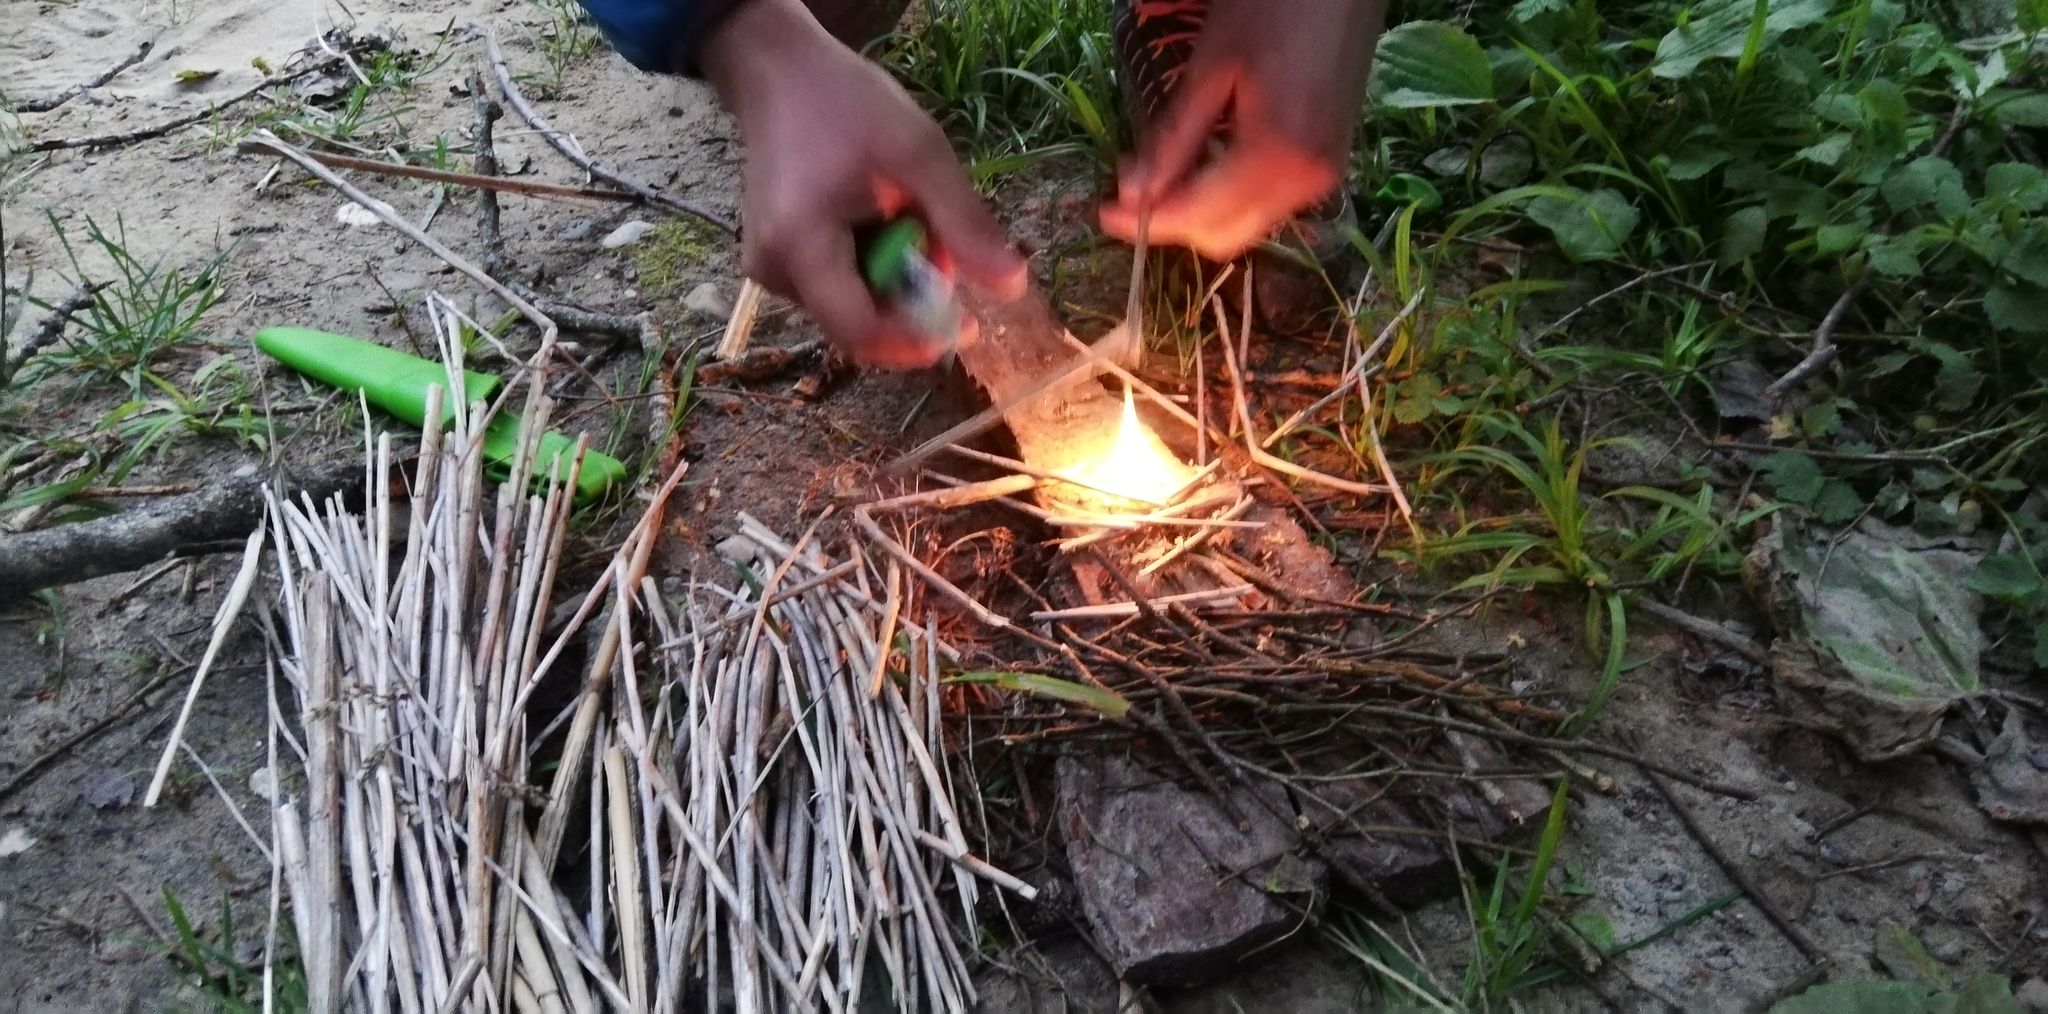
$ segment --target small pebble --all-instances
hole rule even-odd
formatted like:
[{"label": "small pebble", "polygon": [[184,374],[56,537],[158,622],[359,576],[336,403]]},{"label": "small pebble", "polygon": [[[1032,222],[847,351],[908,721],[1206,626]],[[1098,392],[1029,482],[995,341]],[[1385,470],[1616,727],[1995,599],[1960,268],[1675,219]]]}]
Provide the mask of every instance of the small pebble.
[{"label": "small pebble", "polygon": [[1944,963],[1953,963],[1961,959],[1964,955],[1964,949],[1961,943],[1953,937],[1949,937],[1932,942],[1928,946],[1929,954],[1935,959]]},{"label": "small pebble", "polygon": [[1726,971],[1732,969],[1738,963],[1732,954],[1725,952],[1717,952],[1706,957],[1705,962],[1708,967],[1717,971]]},{"label": "small pebble", "polygon": [[2028,980],[2020,985],[2015,991],[2015,997],[2023,1007],[2030,1011],[2039,1012],[2048,1011],[2048,979],[2036,977]]},{"label": "small pebble", "polygon": [[335,215],[336,221],[345,226],[353,228],[369,228],[381,226],[383,221],[376,212],[351,201],[338,206]]},{"label": "small pebble", "polygon": [[656,227],[652,223],[636,219],[622,224],[604,237],[599,243],[605,249],[617,249],[639,242]]},{"label": "small pebble", "polygon": [[559,234],[562,241],[579,242],[589,239],[595,229],[595,222],[588,218],[577,218],[570,221],[568,225]]},{"label": "small pebble", "polygon": [[1764,859],[1768,854],[1769,850],[1762,842],[1752,840],[1747,847],[1747,852],[1750,858],[1755,859]]},{"label": "small pebble", "polygon": [[684,306],[693,311],[715,319],[724,319],[732,314],[732,305],[723,295],[716,284],[711,282],[705,282],[693,287],[683,300]]}]

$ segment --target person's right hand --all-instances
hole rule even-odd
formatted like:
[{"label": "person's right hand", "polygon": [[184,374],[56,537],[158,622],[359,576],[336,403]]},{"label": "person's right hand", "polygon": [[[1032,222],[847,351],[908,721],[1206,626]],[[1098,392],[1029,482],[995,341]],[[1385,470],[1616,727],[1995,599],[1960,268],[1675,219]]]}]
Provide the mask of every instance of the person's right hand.
[{"label": "person's right hand", "polygon": [[853,232],[857,227],[907,213],[923,219],[933,240],[935,262],[1004,297],[1015,297],[1026,282],[1025,266],[973,188],[940,129],[888,75],[827,34],[797,0],[749,0],[706,42],[702,67],[738,119],[747,149],[744,179],[743,264],[746,274],[766,288],[801,303],[831,339],[860,364],[905,367],[928,365],[946,351],[878,304],[860,275]]}]

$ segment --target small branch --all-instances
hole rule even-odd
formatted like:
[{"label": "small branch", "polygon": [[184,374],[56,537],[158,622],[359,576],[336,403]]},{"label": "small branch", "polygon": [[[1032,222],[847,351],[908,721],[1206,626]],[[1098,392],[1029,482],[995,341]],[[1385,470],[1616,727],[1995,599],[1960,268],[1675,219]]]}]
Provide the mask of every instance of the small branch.
[{"label": "small branch", "polygon": [[28,336],[14,355],[0,362],[0,388],[5,388],[12,380],[15,373],[43,347],[53,342],[59,337],[74,315],[90,305],[97,293],[111,284],[103,282],[84,285],[53,308],[50,314],[34,333]]},{"label": "small branch", "polygon": [[486,32],[485,38],[495,77],[507,101],[519,115],[559,152],[591,176],[631,193],[643,201],[696,217],[736,237],[740,234],[738,226],[730,220],[698,204],[681,199],[665,191],[626,176],[592,159],[566,134],[555,129],[534,108],[515,83],[506,57],[494,34]]},{"label": "small branch", "polygon": [[[605,336],[618,341],[640,341],[644,346],[652,323],[645,315],[618,315],[595,312],[548,297],[515,279],[504,254],[497,190],[521,190],[497,185],[512,183],[497,176],[500,164],[495,151],[493,124],[503,116],[502,106],[490,98],[481,73],[472,74],[474,175],[448,173],[439,175],[458,177],[477,189],[480,238],[484,246],[482,269],[568,330]],[[306,152],[307,157],[330,167],[370,169],[375,172],[390,168],[389,164]],[[592,190],[578,192],[630,200],[630,196]],[[568,190],[572,188],[547,188],[551,190]],[[408,171],[397,175],[416,175]]]},{"label": "small branch", "polygon": [[1724,626],[1645,597],[1635,604],[1653,615],[1696,636],[1730,649],[1752,662],[1766,666],[1769,661],[1768,653],[1762,645],[1729,629]]},{"label": "small branch", "polygon": [[269,77],[245,91],[194,112],[151,126],[123,132],[83,137],[50,139],[37,142],[29,146],[29,152],[43,152],[79,148],[105,148],[155,138],[209,119],[228,108],[277,86],[291,83],[310,74],[327,69],[341,61],[336,57],[327,57],[294,71]]},{"label": "small branch", "polygon": [[[188,495],[161,500],[113,516],[0,538],[0,601],[59,586],[138,569],[174,554],[243,538],[261,522],[264,509],[262,487],[267,478],[261,473],[222,481]],[[293,497],[302,492],[318,501],[358,488],[364,476],[359,462],[316,471],[294,486]]]},{"label": "small branch", "polygon": [[1833,340],[1833,336],[1847,310],[1863,286],[1863,280],[1859,279],[1842,292],[1815,331],[1811,349],[1803,360],[1764,390],[1765,397],[1774,403],[1781,400],[1789,390],[1807,379],[1833,361],[1840,352]]},{"label": "small branch", "polygon": [[139,62],[151,52],[156,40],[150,39],[142,42],[131,52],[89,79],[53,94],[19,103],[15,107],[16,113],[41,113],[53,110],[88,91],[101,87],[128,68]]},{"label": "small branch", "polygon": [[111,711],[47,750],[31,761],[4,784],[0,784],[0,801],[4,801],[36,778],[43,770],[62,758],[82,743],[102,732],[129,714],[152,694],[165,686],[182,671],[177,668],[168,666],[164,670]]},{"label": "small branch", "polygon": [[1644,773],[1693,837],[1715,862],[1723,872],[1766,917],[1811,963],[1820,964],[1826,961],[1826,955],[1797,925],[1775,900],[1755,883],[1701,827],[1694,815],[1677,799],[1666,782],[1646,766]]}]

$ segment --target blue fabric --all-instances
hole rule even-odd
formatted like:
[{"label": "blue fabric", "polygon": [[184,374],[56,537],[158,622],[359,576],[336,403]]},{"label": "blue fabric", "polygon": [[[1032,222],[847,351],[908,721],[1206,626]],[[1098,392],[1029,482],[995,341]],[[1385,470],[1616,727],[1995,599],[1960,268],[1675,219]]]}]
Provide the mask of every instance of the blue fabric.
[{"label": "blue fabric", "polygon": [[725,5],[712,0],[579,0],[616,50],[638,69],[655,73],[694,74],[695,54],[712,13]]}]

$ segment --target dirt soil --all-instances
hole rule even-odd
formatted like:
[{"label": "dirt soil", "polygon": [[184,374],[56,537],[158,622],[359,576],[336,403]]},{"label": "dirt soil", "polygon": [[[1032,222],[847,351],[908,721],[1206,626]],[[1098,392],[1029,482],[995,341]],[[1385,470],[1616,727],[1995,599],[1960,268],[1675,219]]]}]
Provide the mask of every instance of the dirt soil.
[{"label": "dirt soil", "polygon": [[[246,632],[231,640],[226,665],[200,695],[187,740],[212,777],[184,757],[161,806],[139,803],[236,561],[213,555],[174,567],[139,588],[131,574],[77,584],[0,614],[0,783],[166,674],[139,708],[79,743],[0,801],[0,1012],[180,1008],[177,968],[162,953],[166,890],[208,925],[228,897],[242,927],[261,925],[270,865],[234,815],[237,807],[268,847],[268,825],[250,780],[265,766],[265,684],[257,641]],[[1952,970],[1998,965],[2021,979],[2048,975],[2042,852],[2022,835],[1981,815],[1962,776],[1931,758],[1868,767],[1777,709],[1761,673],[1698,664],[1710,651],[1689,637],[1648,637],[1599,733],[1761,795],[1746,803],[1675,789],[1704,832],[1771,893],[1844,977],[1870,973],[1878,937],[1904,927]],[[194,265],[232,244],[230,292],[193,343],[160,361],[167,378],[187,381],[217,356],[231,356],[258,385],[258,403],[282,406],[272,457],[295,462],[353,454],[361,420],[253,352],[248,336],[270,323],[326,328],[406,348],[427,330],[418,302],[437,290],[492,321],[503,311],[390,229],[337,220],[343,198],[267,158],[238,154],[204,123],[165,138],[105,150],[18,157],[0,164],[4,249],[12,284],[34,270],[33,294],[53,302],[70,289],[57,230],[119,220],[137,257]],[[674,571],[693,568],[743,509],[785,534],[798,534],[826,505],[867,495],[872,465],[973,409],[968,392],[927,375],[854,375],[813,403],[786,394],[789,379],[705,398],[684,429],[692,469],[681,504]],[[96,134],[150,124],[245,90],[307,43],[316,26],[312,2],[125,3],[0,1],[0,90],[16,98],[64,89],[154,35],[155,52],[107,86],[23,123],[35,138]],[[672,349],[717,336],[723,312],[684,304],[703,282],[729,301],[737,289],[736,254],[717,236],[655,266],[645,244],[605,250],[601,238],[646,213],[505,199],[506,252],[541,289],[610,313],[654,309]],[[603,49],[575,59],[544,112],[607,162],[732,215],[736,206],[741,151],[732,126],[700,85],[639,75]],[[1630,769],[1607,764],[1620,785],[1575,806],[1562,860],[1580,911],[1604,915],[1622,942],[1651,934],[1732,887],[1655,788]],[[1742,1009],[1802,980],[1812,964],[1746,899],[1614,961],[1596,983],[1526,997],[1529,1009]],[[521,70],[540,75],[546,12],[523,2],[357,2],[320,8],[321,25],[388,26],[435,61],[398,105],[395,122],[415,144],[465,150],[477,43],[439,34],[473,21],[496,30]],[[1371,1005],[1366,970],[1302,933],[1211,988],[1156,998],[1169,1010],[1358,1010]],[[1015,956],[988,970],[985,1011],[1114,1010],[1116,986],[1083,947],[1055,939],[1043,958]],[[1573,693],[1593,680],[1572,620],[1530,602],[1446,633],[1447,645],[1520,646],[1526,690]],[[11,434],[85,432],[129,395],[106,384],[60,376],[0,394],[0,427]],[[1083,231],[1089,182],[1069,179],[997,195],[1028,249],[1057,248]],[[473,197],[410,181],[359,178],[362,185],[460,251],[478,252]],[[262,460],[255,451],[218,437],[190,436],[128,476],[129,484],[200,484]],[[1465,909],[1453,899],[1404,917],[1434,976],[1454,983],[1471,944]],[[502,164],[533,179],[580,184],[575,171],[511,117],[498,130]],[[816,337],[800,315],[771,306],[755,341],[785,345]],[[1115,312],[1122,270],[1065,296],[1078,309]],[[570,389],[578,420],[605,433],[614,410],[587,383]],[[640,366],[629,349],[598,372],[623,391]],[[526,352],[534,336],[513,331],[513,353]],[[218,71],[201,82],[180,82],[180,71]],[[1708,614],[1742,614],[1734,600]]]}]

